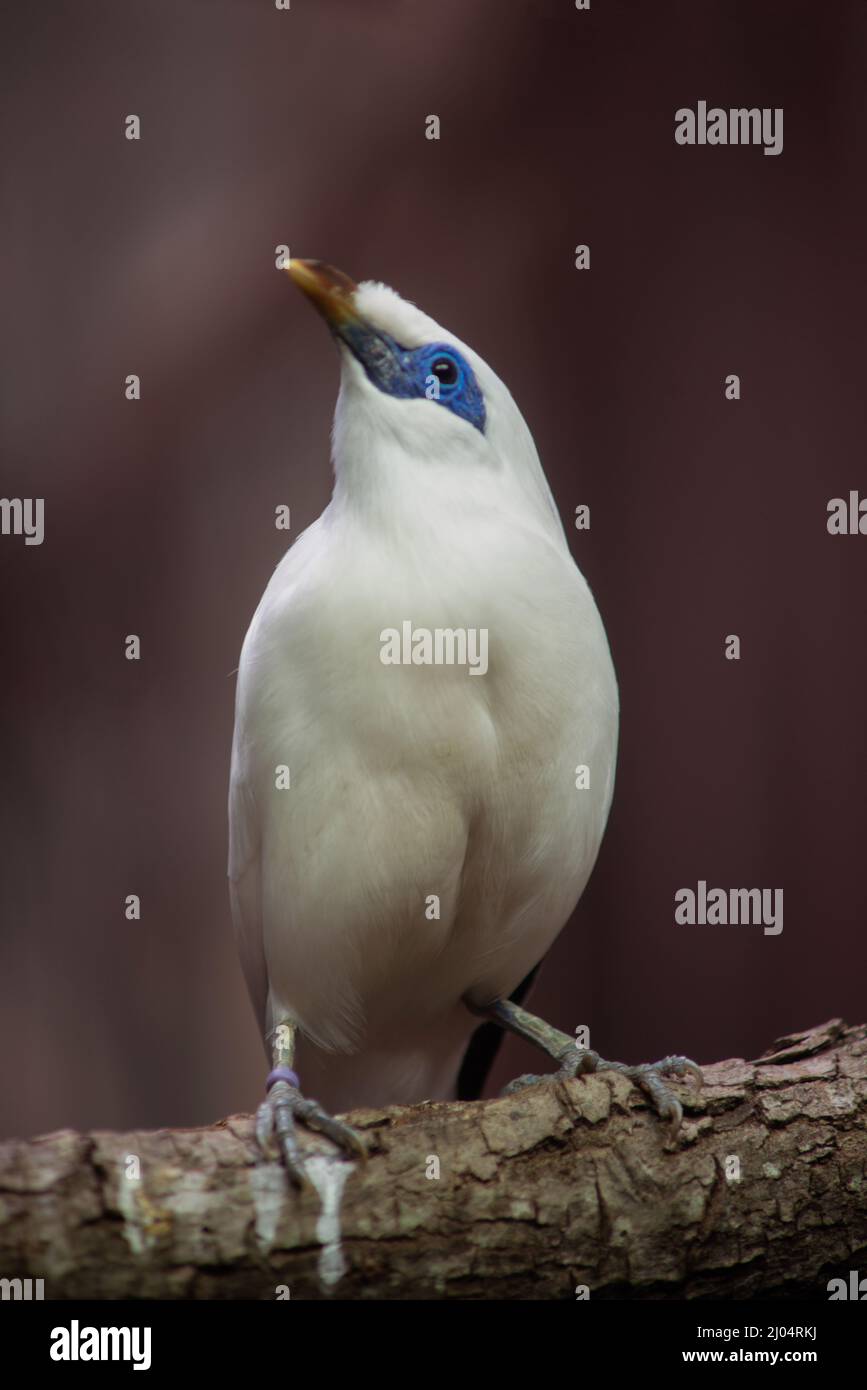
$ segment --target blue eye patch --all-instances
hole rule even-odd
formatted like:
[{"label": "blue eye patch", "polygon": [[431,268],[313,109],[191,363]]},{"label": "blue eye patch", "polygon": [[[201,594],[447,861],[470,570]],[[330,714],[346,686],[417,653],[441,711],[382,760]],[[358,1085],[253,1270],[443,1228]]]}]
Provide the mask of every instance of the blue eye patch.
[{"label": "blue eye patch", "polygon": [[484,399],[471,368],[462,355],[452,345],[441,343],[427,344],[417,349],[407,349],[388,335],[359,322],[340,324],[339,334],[362,366],[371,382],[384,393],[400,399],[426,398],[436,402],[484,433],[486,421]]}]

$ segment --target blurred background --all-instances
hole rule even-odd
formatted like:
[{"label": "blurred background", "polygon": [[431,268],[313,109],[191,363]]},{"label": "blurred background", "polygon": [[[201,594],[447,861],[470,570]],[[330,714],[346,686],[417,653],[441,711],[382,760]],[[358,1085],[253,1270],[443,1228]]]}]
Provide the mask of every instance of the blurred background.
[{"label": "blurred background", "polygon": [[[538,982],[532,1006],[568,1032],[585,1022],[603,1055],[635,1062],[683,1051],[701,1061],[758,1053],[780,1034],[838,1015],[865,1021],[865,758],[867,538],[827,535],[827,500],[866,486],[864,369],[867,8],[789,0],[646,3],[462,0],[293,0],[289,12],[249,0],[48,3],[6,10],[2,92],[2,495],[46,498],[44,545],[0,536],[0,845],[0,1133],[24,1135],[61,1127],[190,1126],[256,1105],[266,1069],[232,940],[225,876],[227,779],[237,661],[246,626],[288,538],[274,527],[275,506],[289,504],[296,536],[330,497],[329,433],[338,359],[321,323],[274,265],[277,245],[392,284],[485,356],[519,400],[608,631],[622,691],[621,753],[612,819],[591,885]],[[673,112],[704,99],[711,105],[784,107],[784,149],[677,147]],[[784,888],[784,930],[674,926],[674,893],[702,879],[712,886]],[[493,1086],[539,1061],[510,1040],[499,1057]],[[142,661],[124,659],[126,634],[141,635]],[[590,532],[570,527],[578,504],[591,506]],[[590,272],[574,269],[574,246],[590,244]],[[728,633],[741,636],[742,660],[723,659]],[[127,894],[141,895],[142,921],[125,920]],[[723,398],[727,374],[740,374],[742,400]],[[141,375],[141,401],[124,399],[127,374]],[[440,142],[425,140],[426,115],[441,117]],[[141,117],[141,141],[124,138],[129,113]]]}]

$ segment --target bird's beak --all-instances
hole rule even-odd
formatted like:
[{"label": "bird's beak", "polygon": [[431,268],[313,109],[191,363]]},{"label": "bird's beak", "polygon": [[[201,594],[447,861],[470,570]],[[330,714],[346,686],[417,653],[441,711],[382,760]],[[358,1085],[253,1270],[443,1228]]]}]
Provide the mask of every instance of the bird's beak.
[{"label": "bird's beak", "polygon": [[401,394],[400,383],[406,372],[405,352],[393,338],[373,326],[356,310],[354,299],[358,285],[344,273],[320,261],[291,259],[284,267],[290,277],[306,295],[325,319],[336,338],[346,346],[363,368],[369,379],[380,389],[391,394]]},{"label": "bird's beak", "polygon": [[346,329],[363,323],[354,306],[354,296],[358,286],[351,278],[335,268],[316,260],[291,259],[283,267],[293,281],[311,301],[335,333],[344,337]]}]

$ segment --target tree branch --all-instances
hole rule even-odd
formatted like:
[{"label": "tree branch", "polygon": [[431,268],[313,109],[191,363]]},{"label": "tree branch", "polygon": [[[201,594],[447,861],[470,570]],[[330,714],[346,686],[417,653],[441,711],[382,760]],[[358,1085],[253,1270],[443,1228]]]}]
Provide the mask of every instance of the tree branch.
[{"label": "tree branch", "polygon": [[70,1132],[0,1144],[0,1276],[43,1278],[45,1298],[492,1298],[574,1298],[576,1285],[587,1285],[592,1297],[822,1297],[830,1270],[864,1266],[867,1249],[867,1026],[849,1028],[837,1020],[780,1040],[758,1061],[729,1060],[705,1068],[705,1091],[678,1086],[686,1111],[681,1135],[667,1148],[667,1131],[631,1084],[613,1073],[532,1087],[506,1099],[465,1104],[440,1103],[353,1112],[353,1122],[367,1134],[372,1153],[367,1165],[350,1165],[317,1135],[300,1136],[320,1195],[295,1192],[277,1162],[257,1162],[250,1116],[233,1116],[209,1128],[123,1134]]}]

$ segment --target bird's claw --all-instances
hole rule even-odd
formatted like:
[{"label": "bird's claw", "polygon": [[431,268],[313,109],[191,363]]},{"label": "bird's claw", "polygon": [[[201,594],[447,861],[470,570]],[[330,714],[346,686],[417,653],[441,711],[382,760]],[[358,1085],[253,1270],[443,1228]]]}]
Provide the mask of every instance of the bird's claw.
[{"label": "bird's claw", "polygon": [[328,1114],[317,1101],[305,1098],[298,1088],[283,1080],[278,1080],[272,1086],[257,1112],[255,1129],[256,1139],[261,1152],[268,1158],[271,1154],[272,1140],[275,1140],[290,1180],[299,1188],[313,1190],[313,1185],[305,1169],[304,1161],[297,1143],[295,1120],[323,1134],[352,1157],[367,1161],[367,1150],[359,1134],[344,1122]]},{"label": "bird's claw", "polygon": [[672,1138],[678,1133],[683,1117],[682,1104],[662,1079],[666,1076],[693,1079],[699,1087],[703,1084],[703,1075],[698,1065],[684,1056],[668,1056],[656,1062],[631,1065],[597,1059],[594,1071],[616,1071],[628,1078],[648,1097],[661,1120],[670,1122]]},{"label": "bird's claw", "polygon": [[524,1074],[508,1082],[500,1091],[500,1097],[503,1098],[513,1095],[529,1086],[552,1080],[551,1075]]},{"label": "bird's claw", "polygon": [[632,1081],[648,1098],[661,1119],[670,1122],[672,1138],[678,1133],[683,1117],[683,1106],[662,1079],[667,1076],[692,1079],[700,1088],[704,1079],[700,1067],[684,1056],[668,1056],[656,1062],[634,1065],[607,1061],[591,1050],[579,1048],[573,1044],[560,1055],[560,1067],[556,1073],[545,1076],[525,1075],[508,1084],[500,1094],[506,1096],[525,1086],[552,1079],[567,1080],[583,1074],[614,1070]]}]

